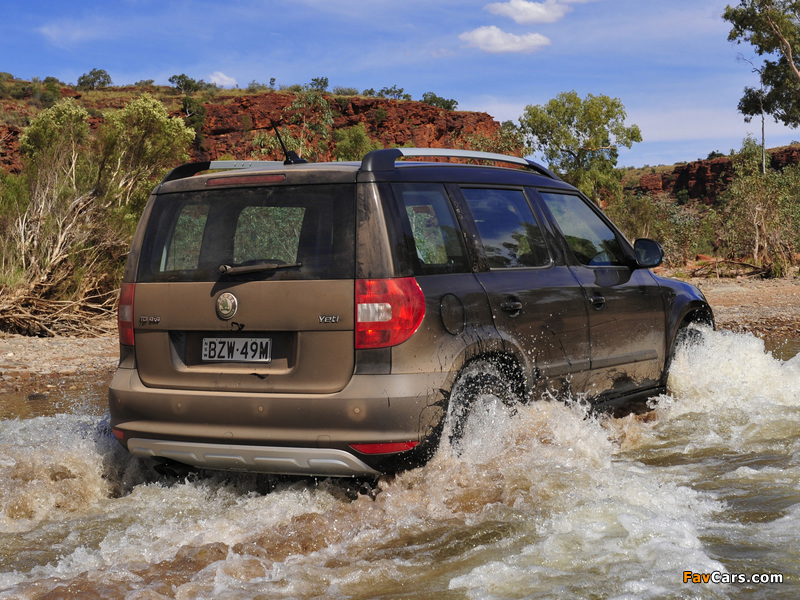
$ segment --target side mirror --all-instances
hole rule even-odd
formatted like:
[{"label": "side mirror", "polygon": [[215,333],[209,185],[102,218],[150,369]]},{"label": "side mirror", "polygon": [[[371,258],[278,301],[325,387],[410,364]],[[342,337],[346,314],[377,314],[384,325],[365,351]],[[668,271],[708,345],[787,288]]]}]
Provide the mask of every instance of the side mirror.
[{"label": "side mirror", "polygon": [[662,246],[657,242],[651,239],[645,238],[639,238],[634,243],[634,248],[636,256],[636,262],[638,267],[643,268],[651,268],[659,266],[663,262],[664,256],[664,251]]}]

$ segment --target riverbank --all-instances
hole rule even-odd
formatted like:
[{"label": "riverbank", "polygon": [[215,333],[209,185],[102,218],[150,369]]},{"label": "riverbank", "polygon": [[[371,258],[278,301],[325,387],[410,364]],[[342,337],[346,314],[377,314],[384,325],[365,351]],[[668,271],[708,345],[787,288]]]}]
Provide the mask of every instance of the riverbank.
[{"label": "riverbank", "polygon": [[[57,400],[79,389],[93,388],[100,396],[112,377],[118,357],[118,344],[116,334],[89,338],[72,337],[36,338],[0,333],[0,395],[45,400]],[[770,347],[776,347],[787,340],[800,341],[800,280],[764,280],[740,278],[736,279],[694,279],[690,282],[699,287],[706,296],[714,311],[718,329],[752,334],[767,341]]]}]

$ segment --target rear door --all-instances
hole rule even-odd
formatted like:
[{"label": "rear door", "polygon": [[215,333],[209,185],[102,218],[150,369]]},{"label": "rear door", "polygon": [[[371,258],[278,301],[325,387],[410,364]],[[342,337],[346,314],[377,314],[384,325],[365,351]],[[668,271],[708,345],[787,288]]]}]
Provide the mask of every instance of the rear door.
[{"label": "rear door", "polygon": [[136,362],[144,385],[167,388],[214,390],[325,393],[341,390],[352,376],[354,360],[354,240],[355,186],[350,184],[296,186],[286,185],[225,188],[158,195],[147,226],[135,289],[134,308]]},{"label": "rear door", "polygon": [[658,385],[665,357],[665,309],[661,289],[648,269],[632,269],[630,260],[624,251],[620,237],[590,204],[577,194],[541,191],[541,196],[557,224],[576,260],[571,270],[585,290],[588,306],[591,353],[591,379],[587,390],[591,395],[611,397]]},{"label": "rear door", "polygon": [[486,269],[476,275],[488,296],[496,327],[508,345],[527,363],[533,380],[545,378],[554,392],[568,391],[575,384],[582,388],[581,377],[589,368],[589,343],[586,307],[582,288],[566,265],[554,260],[545,241],[544,233],[532,210],[525,193],[522,188],[462,187],[461,192],[476,229],[477,245],[485,260]]}]

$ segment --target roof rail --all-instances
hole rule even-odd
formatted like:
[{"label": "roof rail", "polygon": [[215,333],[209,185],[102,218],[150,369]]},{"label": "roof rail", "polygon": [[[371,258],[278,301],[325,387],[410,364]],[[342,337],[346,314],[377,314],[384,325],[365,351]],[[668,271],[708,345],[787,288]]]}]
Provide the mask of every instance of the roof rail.
[{"label": "roof rail", "polygon": [[241,170],[262,167],[272,167],[283,166],[284,163],[279,161],[243,161],[220,160],[216,161],[206,161],[189,163],[181,165],[171,170],[164,178],[161,183],[165,183],[169,181],[190,177],[207,170]]},{"label": "roof rail", "polygon": [[396,160],[402,157],[436,157],[457,158],[489,161],[512,164],[528,168],[553,179],[560,180],[560,178],[543,166],[533,161],[523,158],[502,154],[456,149],[428,148],[393,148],[375,150],[366,154],[362,160],[362,170],[371,172],[378,171],[387,171],[394,170]]}]

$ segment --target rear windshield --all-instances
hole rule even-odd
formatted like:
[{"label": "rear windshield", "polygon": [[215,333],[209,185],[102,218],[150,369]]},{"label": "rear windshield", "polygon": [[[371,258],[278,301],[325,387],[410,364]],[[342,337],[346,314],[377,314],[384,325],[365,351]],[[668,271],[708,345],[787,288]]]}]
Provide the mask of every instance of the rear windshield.
[{"label": "rear windshield", "polygon": [[222,278],[234,278],[238,280],[285,279],[345,279],[354,277],[354,222],[355,186],[347,184],[319,186],[284,186],[229,189],[159,195],[153,207],[144,240],[137,281],[142,282],[175,281],[216,281]]}]

